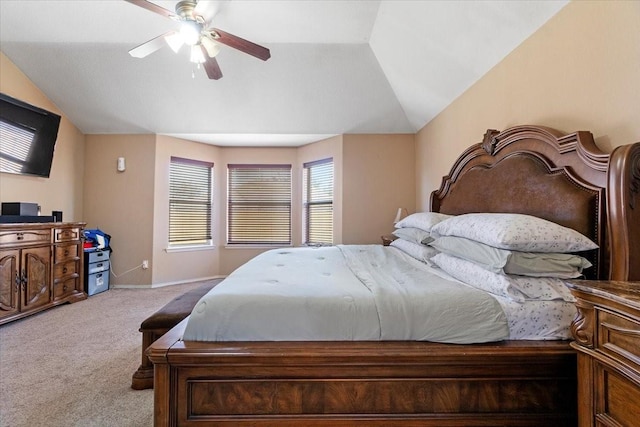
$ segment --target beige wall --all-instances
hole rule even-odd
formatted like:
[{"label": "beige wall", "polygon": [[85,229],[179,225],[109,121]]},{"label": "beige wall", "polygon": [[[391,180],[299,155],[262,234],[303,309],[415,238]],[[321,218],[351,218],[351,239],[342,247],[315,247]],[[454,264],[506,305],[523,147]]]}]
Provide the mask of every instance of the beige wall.
[{"label": "beige wall", "polygon": [[[147,285],[152,283],[152,269],[143,270],[139,267],[144,259],[152,261],[153,247],[155,152],[156,148],[155,135],[86,135],[86,164],[84,205],[85,219],[88,228],[98,228],[112,236],[111,244],[113,251],[111,259],[113,273],[119,277],[111,276],[111,285]],[[126,170],[122,172],[116,171],[117,157],[125,157]]]},{"label": "beige wall", "polygon": [[4,173],[0,173],[0,202],[30,202],[40,204],[42,211],[42,215],[51,215],[52,210],[63,211],[63,221],[83,221],[83,186],[84,164],[84,136],[50,100],[0,51],[0,92],[33,105],[55,113],[62,116],[58,134],[50,177],[44,178]]},{"label": "beige wall", "polygon": [[[220,162],[220,148],[215,146],[160,135],[156,137],[155,177],[153,217],[153,256],[151,262],[151,267],[153,272],[152,285],[167,284],[183,281],[187,278],[193,280],[215,277],[219,274],[220,224],[220,216],[224,212],[222,200],[214,195],[219,195],[225,185],[223,181],[223,168]],[[215,246],[209,250],[167,252],[169,229],[169,170],[170,160],[172,156],[214,163],[214,177],[213,230]]]},{"label": "beige wall", "polygon": [[608,152],[617,146],[640,141],[640,121],[637,116],[640,109],[640,1],[575,1],[570,3],[421,130],[417,135],[417,207],[427,210],[430,193],[439,187],[442,176],[447,174],[452,163],[462,151],[473,143],[480,142],[485,131],[489,128],[501,130],[514,125],[527,124],[548,126],[569,133],[579,130],[592,131],[599,147]]},{"label": "beige wall", "polygon": [[343,244],[354,244],[381,243],[380,236],[393,231],[393,220],[399,207],[404,207],[410,212],[415,212],[415,148],[414,135],[402,134],[391,134],[387,135],[343,135],[343,177],[342,202]]}]

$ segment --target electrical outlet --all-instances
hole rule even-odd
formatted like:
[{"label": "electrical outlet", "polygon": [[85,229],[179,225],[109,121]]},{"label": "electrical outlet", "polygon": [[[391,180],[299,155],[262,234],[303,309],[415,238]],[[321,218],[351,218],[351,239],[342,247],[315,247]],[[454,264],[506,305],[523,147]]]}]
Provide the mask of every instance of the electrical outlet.
[{"label": "electrical outlet", "polygon": [[143,260],[142,263],[142,269],[147,269],[149,268],[149,264],[148,260]]}]

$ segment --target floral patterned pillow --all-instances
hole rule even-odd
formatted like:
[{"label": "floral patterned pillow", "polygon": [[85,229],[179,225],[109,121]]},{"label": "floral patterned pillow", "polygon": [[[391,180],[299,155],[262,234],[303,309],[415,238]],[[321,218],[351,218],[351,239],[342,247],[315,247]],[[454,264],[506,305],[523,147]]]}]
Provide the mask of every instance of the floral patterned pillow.
[{"label": "floral patterned pillow", "polygon": [[440,222],[432,227],[431,232],[432,237],[449,236],[463,237],[498,248],[528,252],[552,252],[561,253],[585,251],[599,248],[596,244],[585,236],[574,230],[543,219],[528,215],[520,214],[480,213],[475,213],[455,216]]},{"label": "floral patterned pillow", "polygon": [[432,265],[431,258],[436,255],[438,251],[432,247],[414,243],[400,238],[391,242],[390,245],[400,250],[410,256],[422,262]]},{"label": "floral patterned pillow", "polygon": [[398,228],[394,230],[393,235],[397,237],[414,243],[419,244],[425,245],[434,240],[430,237],[430,233],[421,229],[412,227],[407,227],[405,228]]},{"label": "floral patterned pillow", "polygon": [[561,279],[555,278],[518,276],[493,273],[469,261],[446,254],[441,253],[431,258],[431,262],[456,279],[475,288],[500,296],[506,297],[518,302],[523,302],[527,300],[539,300],[543,301],[562,300],[569,302],[576,301]]},{"label": "floral patterned pillow", "polygon": [[410,215],[404,218],[396,224],[396,228],[408,228],[406,227],[418,228],[425,231],[430,231],[433,226],[440,222],[444,220],[452,217],[451,215],[443,214],[435,212],[419,212]]},{"label": "floral patterned pillow", "polygon": [[444,236],[428,243],[432,247],[443,253],[470,261],[494,273],[539,277],[553,277],[566,279],[582,277],[583,269],[593,266],[586,258],[571,253],[537,252],[524,252],[501,249],[472,240],[454,236]]}]

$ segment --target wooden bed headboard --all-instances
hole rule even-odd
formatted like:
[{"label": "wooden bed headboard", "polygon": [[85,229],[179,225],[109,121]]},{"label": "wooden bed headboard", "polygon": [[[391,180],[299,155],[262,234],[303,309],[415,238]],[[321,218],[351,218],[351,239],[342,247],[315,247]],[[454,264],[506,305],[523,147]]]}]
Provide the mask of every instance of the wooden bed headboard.
[{"label": "wooden bed headboard", "polygon": [[520,213],[537,216],[576,230],[587,236],[599,245],[600,249],[585,254],[595,266],[590,271],[591,278],[622,280],[640,280],[640,143],[619,147],[610,155],[601,151],[595,144],[591,132],[581,131],[566,135],[550,128],[535,126],[516,126],[503,131],[487,130],[482,142],[469,147],[455,162],[449,174],[443,178],[440,188],[431,194],[430,210],[450,214],[457,214],[477,212]]}]

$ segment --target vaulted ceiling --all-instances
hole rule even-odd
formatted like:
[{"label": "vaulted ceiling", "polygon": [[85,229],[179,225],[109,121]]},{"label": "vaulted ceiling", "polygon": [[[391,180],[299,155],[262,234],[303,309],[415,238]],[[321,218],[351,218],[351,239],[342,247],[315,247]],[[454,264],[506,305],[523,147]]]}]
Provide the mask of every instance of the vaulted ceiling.
[{"label": "vaulted ceiling", "polygon": [[[204,9],[211,25],[271,49],[271,58],[265,62],[225,46],[217,56],[224,78],[210,81],[203,70],[190,63],[186,49],[176,54],[167,46],[142,59],[130,57],[128,50],[176,27],[178,23],[122,0],[0,0],[0,50],[50,98],[83,133],[146,133],[167,134],[220,145],[295,145],[345,133],[415,133],[562,8],[567,1],[479,1],[251,0],[209,1]],[[172,12],[177,1],[153,1]]]}]

